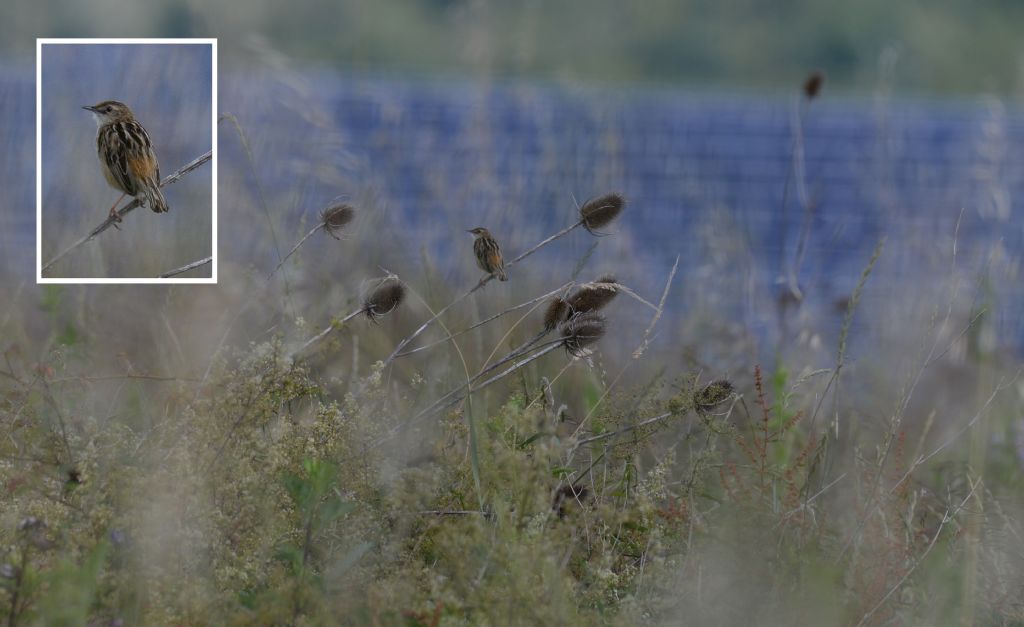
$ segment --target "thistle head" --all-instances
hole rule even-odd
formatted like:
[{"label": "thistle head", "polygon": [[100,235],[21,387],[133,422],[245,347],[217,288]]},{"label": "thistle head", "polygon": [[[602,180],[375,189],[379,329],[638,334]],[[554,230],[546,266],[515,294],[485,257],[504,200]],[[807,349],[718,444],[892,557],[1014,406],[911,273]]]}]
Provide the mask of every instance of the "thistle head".
[{"label": "thistle head", "polygon": [[322,227],[328,234],[336,239],[340,239],[339,235],[342,229],[353,220],[355,214],[355,210],[351,205],[344,203],[336,203],[326,208],[321,212],[320,217]]},{"label": "thistle head", "polygon": [[405,287],[397,276],[391,275],[379,280],[372,290],[365,296],[363,304],[363,311],[370,321],[375,322],[381,317],[394,311],[401,303],[405,295]]},{"label": "thistle head", "polygon": [[619,193],[611,193],[586,201],[580,209],[580,215],[583,225],[591,234],[600,235],[599,230],[614,221],[622,211],[625,205],[625,200]]},{"label": "thistle head", "polygon": [[567,299],[567,303],[573,313],[586,313],[600,310],[612,301],[618,293],[617,284],[613,277],[605,276],[593,282],[583,284]]},{"label": "thistle head", "polygon": [[570,311],[568,303],[559,296],[550,301],[545,311],[544,318],[544,327],[545,331],[549,332],[553,330],[560,324],[566,320]]},{"label": "thistle head", "polygon": [[592,352],[589,347],[602,338],[606,331],[606,319],[601,315],[594,313],[577,313],[569,317],[561,326],[561,333],[563,340],[563,345],[569,355],[579,358],[588,356]]}]

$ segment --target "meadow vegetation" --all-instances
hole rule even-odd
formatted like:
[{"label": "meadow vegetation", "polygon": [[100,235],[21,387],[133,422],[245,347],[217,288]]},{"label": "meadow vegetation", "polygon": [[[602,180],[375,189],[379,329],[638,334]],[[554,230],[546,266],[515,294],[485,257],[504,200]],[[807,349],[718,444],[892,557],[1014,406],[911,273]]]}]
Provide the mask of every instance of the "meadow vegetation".
[{"label": "meadow vegetation", "polygon": [[[590,278],[590,265],[630,216],[629,200],[594,189],[595,200],[563,208],[565,228],[505,254],[511,293],[486,277],[445,276],[427,257],[415,272],[392,272],[379,217],[356,197],[307,212],[313,223],[286,223],[266,208],[283,200],[261,186],[242,122],[225,118],[222,132],[243,143],[251,179],[221,195],[252,200],[244,221],[228,207],[224,230],[267,228],[266,257],[232,265],[228,254],[220,286],[44,286],[15,290],[1,312],[0,369],[0,614],[9,625],[151,625],[766,624],[864,625],[1024,623],[1020,464],[1014,434],[1022,403],[1015,362],[972,341],[984,318],[957,327],[951,302],[937,302],[905,360],[861,356],[862,369],[848,357],[863,296],[889,244],[880,242],[844,307],[843,322],[829,347],[830,367],[801,362],[803,339],[792,331],[774,363],[762,363],[744,329],[684,321],[666,307],[677,269],[659,279],[660,294],[633,290],[635,266]],[[541,280],[532,252],[586,239],[586,254],[558,266],[554,285]]]}]

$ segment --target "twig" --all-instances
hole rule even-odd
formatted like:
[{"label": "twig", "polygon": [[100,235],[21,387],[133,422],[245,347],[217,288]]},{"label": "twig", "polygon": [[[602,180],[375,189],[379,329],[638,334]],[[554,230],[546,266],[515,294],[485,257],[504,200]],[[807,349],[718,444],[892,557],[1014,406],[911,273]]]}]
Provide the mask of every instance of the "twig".
[{"label": "twig", "polygon": [[304,242],[325,226],[325,222],[320,222],[302,238],[299,241],[280,261],[267,278],[269,280],[298,249]]},{"label": "twig", "polygon": [[[58,261],[82,245],[91,240],[118,222],[127,214],[142,204],[142,200],[136,198],[117,211],[116,216],[110,216],[86,235],[74,243],[42,266],[41,272],[46,271]],[[208,151],[161,181],[160,188],[175,182],[193,170],[209,161],[212,157],[212,151]]]},{"label": "twig", "polygon": [[649,336],[658,322],[664,310],[664,308],[671,285],[677,270],[680,257],[677,255],[672,269],[666,282],[660,302],[655,311],[656,312],[644,334],[641,344],[632,355],[633,359],[638,359],[646,349],[649,344]]},{"label": "twig", "polygon": [[567,290],[573,286],[575,282],[570,282],[547,293],[525,302],[513,306],[505,310],[491,316],[464,329],[450,334],[444,338],[428,344],[396,354],[396,358],[417,353],[447,342],[455,338],[487,324],[509,313],[537,303],[558,293]]},{"label": "twig", "polygon": [[579,440],[573,445],[569,452],[570,458],[574,451],[581,446],[605,439],[643,427],[666,419],[672,416],[673,412],[667,412],[642,421],[622,428],[614,431],[604,433]]},{"label": "twig", "polygon": [[340,320],[332,323],[315,336],[311,338],[299,348],[291,353],[293,359],[312,345],[318,342],[345,323],[366,311],[366,307],[360,307],[359,309],[347,315]]},{"label": "twig", "polygon": [[92,383],[105,381],[130,379],[160,382],[171,382],[175,381],[192,382],[199,382],[197,378],[166,376],[137,374],[118,374],[114,375],[98,375],[94,376],[84,375],[80,375],[50,379],[50,383],[58,383],[79,381]]},{"label": "twig", "polygon": [[203,258],[162,274],[157,278],[168,278],[203,266],[212,262],[212,256]]}]

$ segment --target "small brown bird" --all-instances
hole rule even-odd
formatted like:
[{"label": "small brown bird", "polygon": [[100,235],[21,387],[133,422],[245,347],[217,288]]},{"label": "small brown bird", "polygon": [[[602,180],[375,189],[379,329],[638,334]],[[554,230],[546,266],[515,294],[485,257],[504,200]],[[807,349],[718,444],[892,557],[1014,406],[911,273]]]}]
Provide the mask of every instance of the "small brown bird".
[{"label": "small brown bird", "polygon": [[92,112],[97,124],[97,150],[104,176],[109,184],[124,193],[110,209],[110,216],[120,222],[116,209],[117,205],[126,194],[135,197],[143,197],[144,203],[157,213],[168,212],[168,206],[159,186],[161,180],[158,161],[150,138],[146,130],[135,118],[128,106],[121,102],[109,100],[83,108]]},{"label": "small brown bird", "polygon": [[498,243],[486,228],[478,227],[467,231],[476,237],[474,244],[474,251],[479,267],[486,272],[496,275],[500,281],[507,281],[507,277],[504,271],[504,264]]}]

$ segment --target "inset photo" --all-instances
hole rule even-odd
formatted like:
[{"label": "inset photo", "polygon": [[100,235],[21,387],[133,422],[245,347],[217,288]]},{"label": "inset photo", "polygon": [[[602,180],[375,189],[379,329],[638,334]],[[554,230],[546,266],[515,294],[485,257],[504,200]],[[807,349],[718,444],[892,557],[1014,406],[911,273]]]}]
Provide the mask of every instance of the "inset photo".
[{"label": "inset photo", "polygon": [[37,283],[217,283],[216,137],[217,133],[217,44],[215,39],[37,39]]}]

